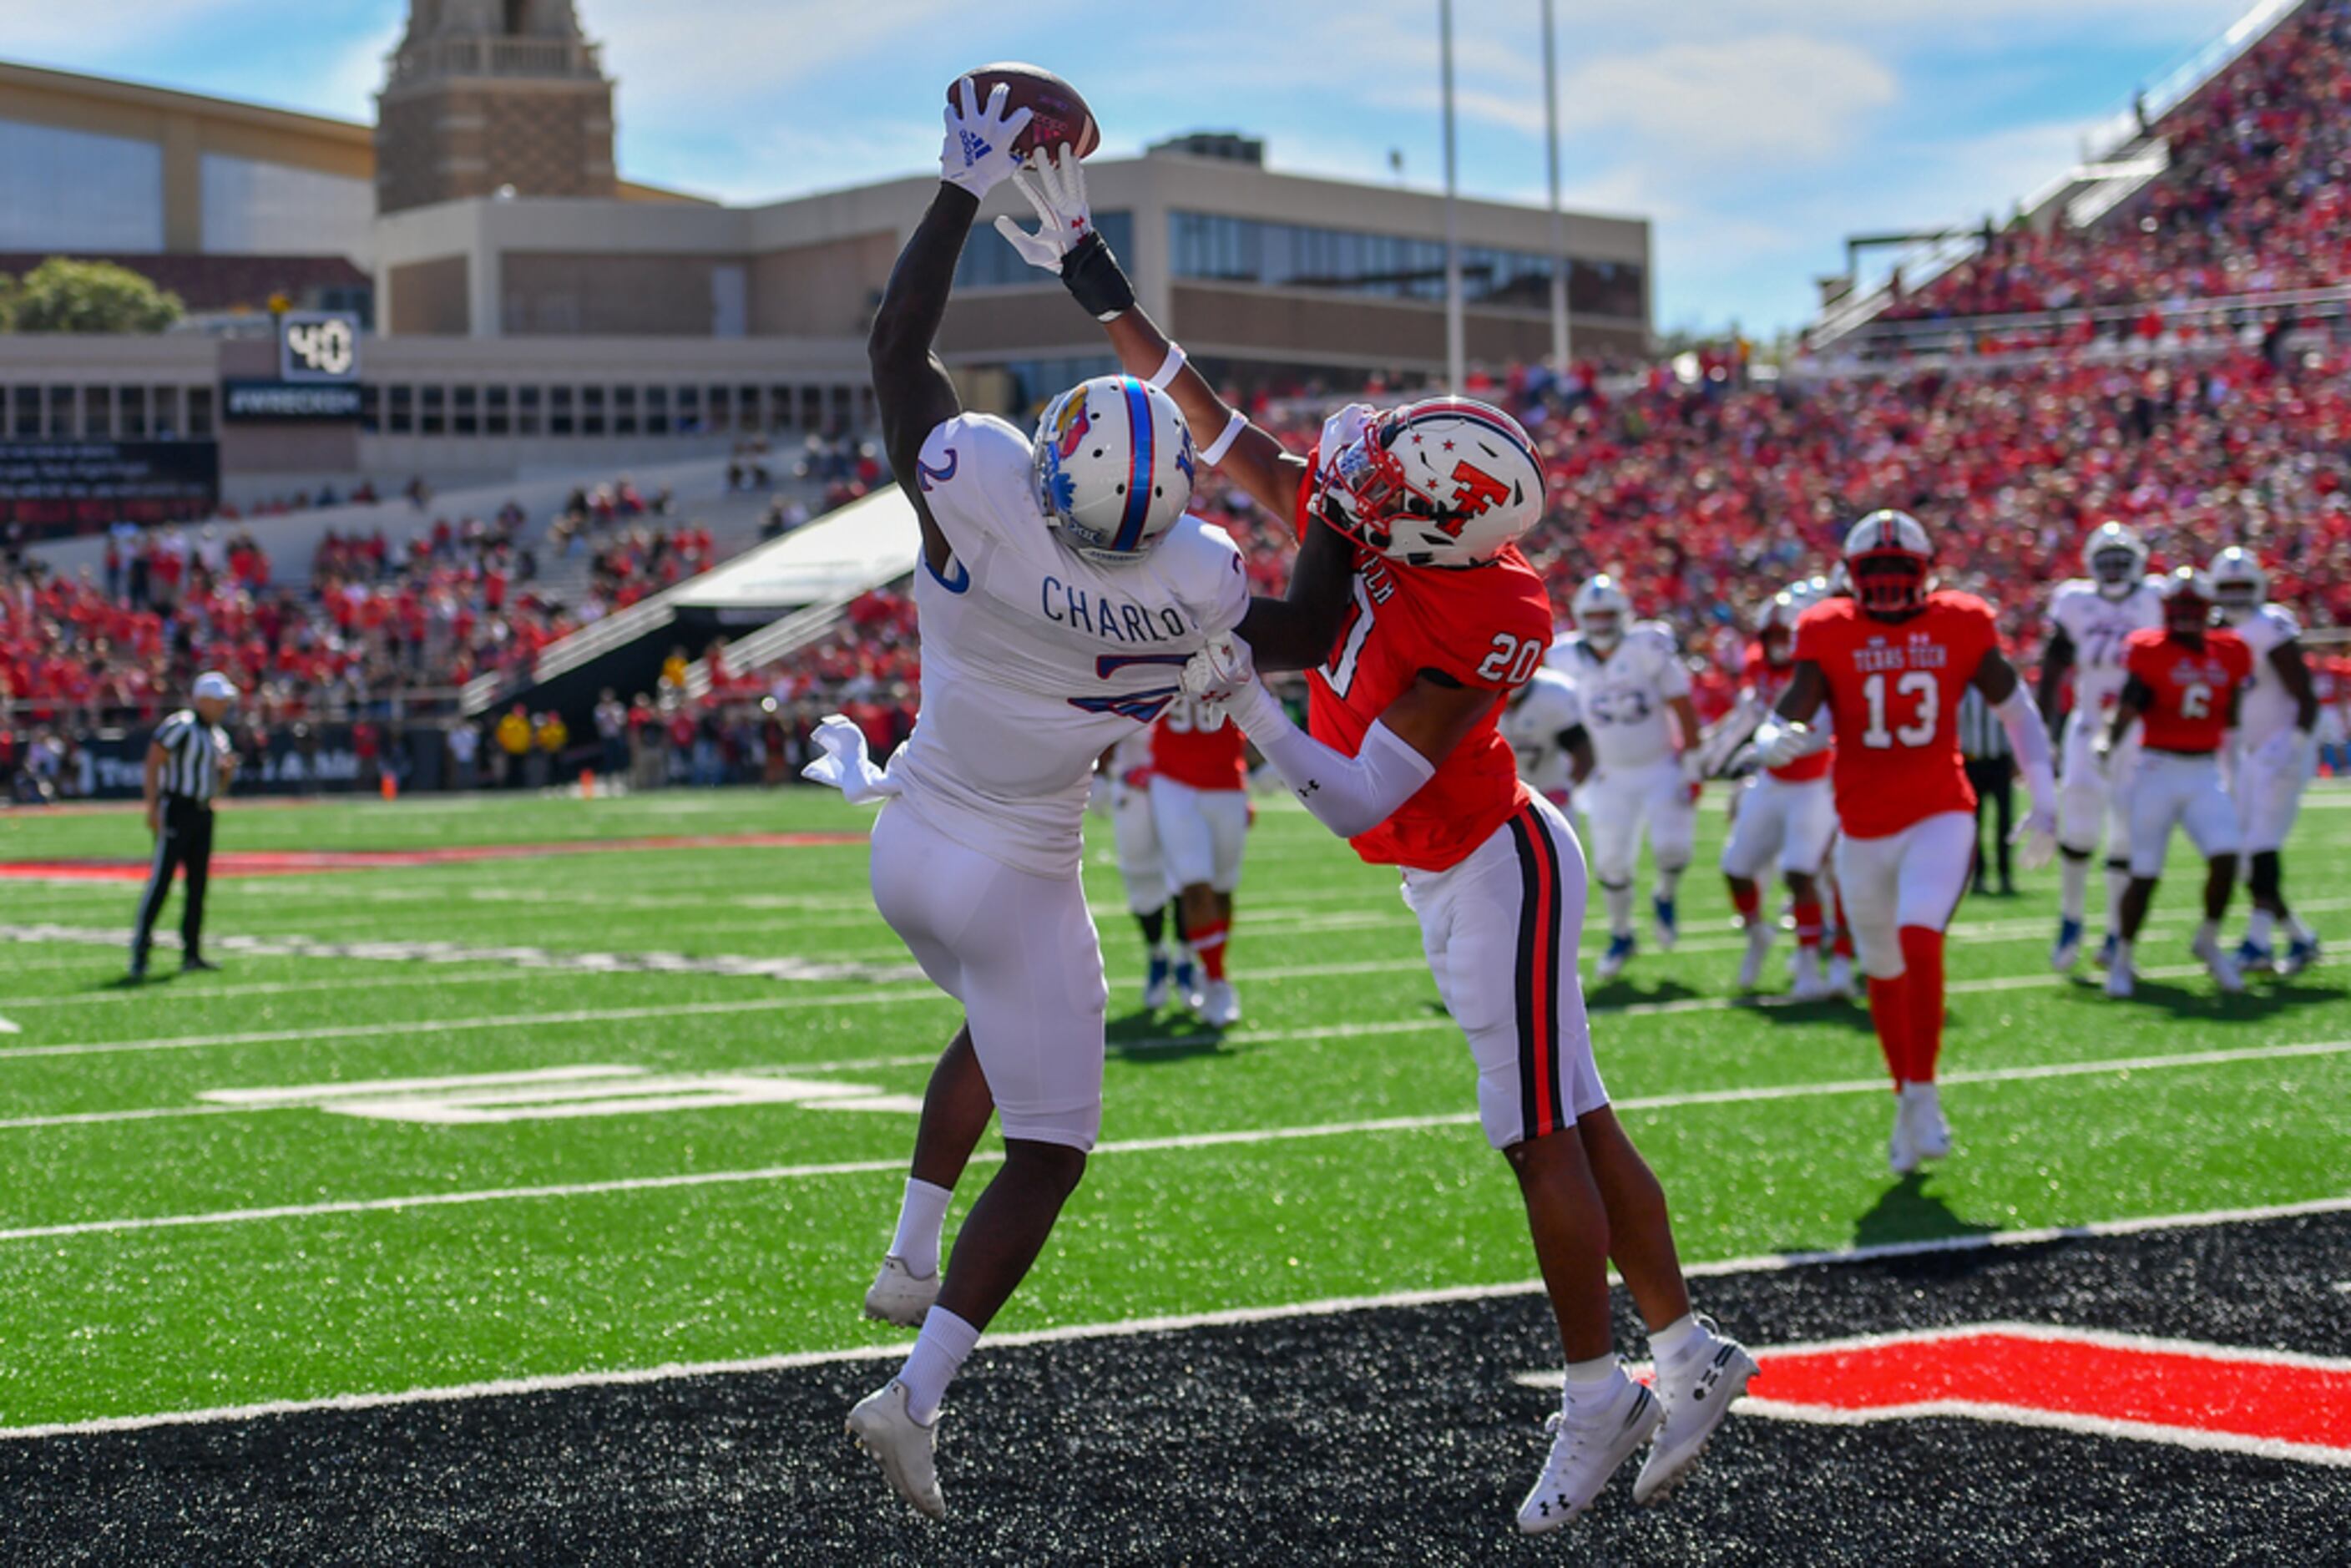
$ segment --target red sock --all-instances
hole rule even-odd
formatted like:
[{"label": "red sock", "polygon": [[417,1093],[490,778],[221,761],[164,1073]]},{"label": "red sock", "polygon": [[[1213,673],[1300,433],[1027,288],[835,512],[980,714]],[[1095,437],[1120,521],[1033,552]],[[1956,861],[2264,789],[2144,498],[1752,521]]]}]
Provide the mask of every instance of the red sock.
[{"label": "red sock", "polygon": [[1909,1067],[1904,1076],[1907,1082],[1933,1082],[1942,1039],[1945,1009],[1944,933],[1930,928],[1903,925],[1898,934],[1906,967],[1907,1002],[1910,1011]]},{"label": "red sock", "polygon": [[1742,925],[1752,925],[1758,918],[1760,908],[1760,890],[1752,882],[1743,885],[1733,882],[1729,887],[1730,899]]},{"label": "red sock", "polygon": [[1851,960],[1855,956],[1855,951],[1840,890],[1835,895],[1833,905],[1837,929],[1832,951],[1835,956]]},{"label": "red sock", "polygon": [[1227,939],[1229,929],[1229,921],[1220,921],[1189,934],[1189,938],[1208,981],[1222,981],[1225,977],[1225,961]]},{"label": "red sock", "polygon": [[1869,977],[1867,988],[1871,1015],[1889,1071],[1897,1088],[1905,1082],[1909,1051],[1908,1040],[1911,1026],[1907,993],[1910,977],[1906,975],[1888,979]]},{"label": "red sock", "polygon": [[1823,909],[1817,899],[1795,902],[1793,909],[1797,940],[1801,948],[1817,949],[1821,943],[1823,933]]}]

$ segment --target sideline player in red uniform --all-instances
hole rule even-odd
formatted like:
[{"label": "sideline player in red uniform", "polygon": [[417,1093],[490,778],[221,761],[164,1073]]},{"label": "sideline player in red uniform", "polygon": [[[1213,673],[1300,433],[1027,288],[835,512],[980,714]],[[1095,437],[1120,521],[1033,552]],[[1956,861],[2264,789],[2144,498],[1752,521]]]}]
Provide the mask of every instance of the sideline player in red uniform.
[{"label": "sideline player in red uniform", "polygon": [[[2055,789],[2050,743],[2042,720],[2001,651],[1991,609],[1974,595],[1928,589],[1933,547],[1922,524],[1907,514],[1878,510],[1854,525],[1843,546],[1854,597],[1823,601],[1798,620],[1794,672],[1774,716],[1756,735],[1759,759],[1779,768],[1834,743],[1832,781],[1841,834],[1835,852],[1837,880],[1868,980],[1869,1009],[1898,1095],[1888,1162],[1898,1175],[1949,1154],[1951,1136],[1934,1082],[1945,1024],[1944,933],[1967,885],[1975,841],[1974,802],[1957,742],[1957,716],[1965,687],[1972,683],[2000,716],[2032,796],[2032,808],[2017,833],[2029,871],[2053,854]],[[1809,723],[1825,701],[1832,725],[1815,728]]]},{"label": "sideline player in red uniform", "polygon": [[[1583,852],[1564,816],[1522,784],[1497,723],[1505,697],[1541,667],[1554,620],[1544,585],[1516,543],[1542,513],[1543,473],[1524,431],[1499,409],[1444,397],[1375,414],[1361,404],[1332,415],[1314,453],[1302,462],[1226,404],[1144,313],[1087,213],[1081,168],[1065,149],[1021,178],[1043,224],[1035,235],[998,222],[1026,259],[1056,273],[1105,329],[1121,361],[1171,393],[1195,430],[1218,432],[1200,455],[1299,533],[1300,551],[1287,603],[1253,603],[1248,632],[1186,668],[1186,690],[1218,699],[1313,816],[1349,840],[1366,861],[1399,865],[1441,996],[1468,1038],[1479,1071],[1480,1122],[1516,1173],[1569,1365],[1545,1469],[1517,1515],[1521,1531],[1548,1531],[1582,1512],[1635,1448],[1652,1445],[1634,1488],[1636,1502],[1655,1500],[1685,1474],[1756,1367],[1750,1354],[1691,1312],[1661,1187],[1612,1113],[1595,1067],[1574,961],[1586,885]],[[1643,1314],[1658,1371],[1655,1391],[1627,1378],[1614,1354],[1606,1268],[1613,1258]],[[1311,669],[1311,733],[1300,731],[1253,674],[1252,659],[1270,668]],[[1346,571],[1327,604],[1322,567],[1335,545]],[[1326,611],[1346,616],[1334,636]]]},{"label": "sideline player in red uniform", "polygon": [[2204,573],[2184,566],[2163,581],[2164,626],[2132,632],[2125,642],[2126,686],[2107,727],[2096,742],[2097,765],[2104,769],[2133,721],[2143,722],[2139,760],[2128,783],[2133,874],[2121,904],[2121,939],[2105,987],[2109,997],[2129,997],[2135,985],[2134,953],[2175,825],[2183,828],[2209,864],[2202,921],[2191,946],[2224,994],[2242,991],[2241,976],[2218,934],[2232,894],[2240,850],[2239,816],[2221,779],[2218,756],[2254,670],[2250,648],[2232,632],[2210,625],[2216,602]]},{"label": "sideline player in red uniform", "polygon": [[1152,762],[1148,790],[1168,886],[1176,899],[1185,940],[1206,979],[1197,996],[1186,995],[1186,1004],[1211,1028],[1228,1029],[1240,1020],[1238,996],[1226,974],[1227,948],[1250,814],[1247,788],[1246,739],[1220,709],[1181,696],[1169,704],[1151,731]]}]

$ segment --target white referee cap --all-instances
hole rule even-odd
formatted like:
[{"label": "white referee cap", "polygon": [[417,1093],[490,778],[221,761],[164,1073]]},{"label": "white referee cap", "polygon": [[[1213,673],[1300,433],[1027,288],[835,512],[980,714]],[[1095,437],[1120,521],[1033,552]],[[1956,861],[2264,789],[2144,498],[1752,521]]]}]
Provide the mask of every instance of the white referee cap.
[{"label": "white referee cap", "polygon": [[193,686],[193,696],[198,699],[216,699],[234,703],[239,695],[237,688],[228,676],[218,671],[207,671],[198,675]]}]

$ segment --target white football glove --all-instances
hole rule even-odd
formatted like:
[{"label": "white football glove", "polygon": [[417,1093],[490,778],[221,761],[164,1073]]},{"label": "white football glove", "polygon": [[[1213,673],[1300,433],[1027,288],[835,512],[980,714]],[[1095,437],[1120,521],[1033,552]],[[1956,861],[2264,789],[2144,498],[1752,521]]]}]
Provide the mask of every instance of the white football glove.
[{"label": "white football glove", "polygon": [[1314,477],[1319,482],[1328,477],[1330,468],[1341,454],[1360,440],[1376,414],[1374,405],[1367,402],[1347,404],[1327,418],[1322,427],[1318,446],[1318,467]]},{"label": "white football glove", "polygon": [[958,84],[959,103],[952,103],[943,111],[946,129],[941,155],[942,179],[982,200],[998,183],[1013,174],[1022,162],[1014,150],[1014,141],[1034,116],[1026,107],[1006,112],[1008,87],[1001,81],[993,89],[984,108],[978,103],[974,80],[967,76]]},{"label": "white football glove", "polygon": [[1210,638],[1185,664],[1180,683],[1186,695],[1204,703],[1224,706],[1255,681],[1253,660],[1248,643],[1234,633],[1223,633]]},{"label": "white football glove", "polygon": [[1010,178],[1040,216],[1040,228],[1033,233],[1023,230],[1010,215],[998,216],[993,226],[1030,266],[1060,276],[1065,256],[1093,230],[1081,162],[1069,144],[1057,149],[1040,151],[1027,169],[1015,172]]},{"label": "white football glove", "polygon": [[1758,762],[1766,768],[1782,768],[1814,750],[1811,727],[1802,723],[1789,722],[1782,724],[1768,724],[1757,732],[1754,749]]},{"label": "white football glove", "polygon": [[2054,807],[2036,800],[2032,804],[2025,818],[2011,834],[2010,843],[2017,849],[2016,861],[2020,868],[2027,872],[2036,871],[2048,864],[2054,857],[2056,851],[2057,815]]}]

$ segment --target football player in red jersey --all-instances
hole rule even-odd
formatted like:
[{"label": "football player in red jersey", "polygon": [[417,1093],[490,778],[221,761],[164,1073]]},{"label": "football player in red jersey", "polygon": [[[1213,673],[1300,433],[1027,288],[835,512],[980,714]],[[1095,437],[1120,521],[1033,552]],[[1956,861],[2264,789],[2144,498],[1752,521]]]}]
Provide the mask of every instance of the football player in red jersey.
[{"label": "football player in red jersey", "polygon": [[[1843,548],[1854,597],[1823,601],[1804,612],[1797,624],[1794,674],[1755,745],[1766,767],[1784,767],[1834,742],[1832,783],[1841,834],[1835,852],[1836,876],[1868,981],[1870,1012],[1898,1095],[1888,1162],[1898,1175],[1949,1153],[1951,1136],[1934,1082],[1944,1023],[1944,932],[1968,883],[1975,841],[1974,799],[1957,744],[1957,716],[1965,686],[1973,684],[2001,719],[2032,800],[2017,835],[2028,871],[2053,854],[2055,791],[2051,747],[2043,722],[2001,653],[1991,607],[1973,595],[1929,589],[1932,546],[1924,526],[1907,514],[1878,510],[1853,526]],[[1816,728],[1810,722],[1825,702],[1832,723]]]},{"label": "football player in red jersey", "polygon": [[2202,923],[2191,946],[2224,993],[2244,988],[2235,961],[2220,942],[2218,929],[2232,894],[2240,849],[2239,815],[2221,780],[2218,758],[2225,736],[2236,724],[2238,705],[2254,670],[2250,648],[2232,632],[2210,625],[2217,601],[2204,573],[2185,566],[2163,580],[2164,626],[2134,631],[2125,641],[2124,663],[2127,676],[2121,698],[2096,745],[2099,767],[2110,767],[2113,751],[2133,722],[2142,723],[2141,757],[2128,783],[2133,874],[2121,905],[2122,936],[2105,987],[2109,997],[2132,995],[2136,941],[2162,869],[2173,827],[2182,827],[2209,863]]},{"label": "football player in red jersey", "polygon": [[[1819,964],[1824,921],[1819,873],[1837,827],[1826,779],[1831,759],[1827,751],[1815,751],[1781,768],[1759,769],[1742,784],[1720,864],[1749,944],[1737,979],[1741,993],[1755,990],[1777,924],[1762,912],[1758,876],[1775,861],[1790,890],[1798,941],[1793,993],[1799,999],[1818,999],[1833,993]],[[1734,713],[1724,722],[1721,739],[1736,741],[1742,725],[1751,731],[1785,688],[1794,671],[1795,624],[1813,596],[1799,589],[1780,592],[1765,607],[1744,662],[1745,686]]]},{"label": "football player in red jersey", "polygon": [[1151,730],[1152,767],[1148,786],[1153,815],[1169,885],[1177,902],[1184,937],[1205,978],[1199,993],[1185,998],[1202,1021],[1218,1030],[1231,1027],[1240,1019],[1238,994],[1226,974],[1227,946],[1250,815],[1247,787],[1246,740],[1221,710],[1186,696],[1171,702]]},{"label": "football player in red jersey", "polygon": [[[1569,1366],[1547,1464],[1517,1516],[1527,1532],[1552,1530],[1583,1511],[1625,1458],[1650,1441],[1634,1497],[1653,1501],[1686,1473],[1756,1367],[1747,1352],[1692,1313],[1661,1188],[1613,1113],[1594,1064],[1574,960],[1586,887],[1583,852],[1564,816],[1519,780],[1513,751],[1497,727],[1504,699],[1540,668],[1554,625],[1549,596],[1517,540],[1542,515],[1543,471],[1525,432],[1501,410],[1466,399],[1437,398],[1381,413],[1356,404],[1331,417],[1316,449],[1302,462],[1228,405],[1142,310],[1087,214],[1081,168],[1066,152],[1022,176],[1043,225],[1034,235],[998,222],[1026,258],[1054,272],[1105,329],[1121,361],[1171,393],[1196,431],[1217,432],[1199,455],[1298,533],[1301,548],[1287,601],[1252,604],[1249,636],[1186,666],[1186,691],[1219,701],[1314,817],[1350,840],[1365,861],[1398,865],[1441,996],[1468,1037],[1479,1069],[1480,1122],[1516,1173]],[[1613,1258],[1642,1312],[1658,1371],[1655,1391],[1630,1380],[1614,1356],[1606,1270]],[[1300,731],[1254,675],[1253,668],[1309,669],[1310,731]],[[1335,547],[1343,572],[1331,599],[1323,568]]]}]

